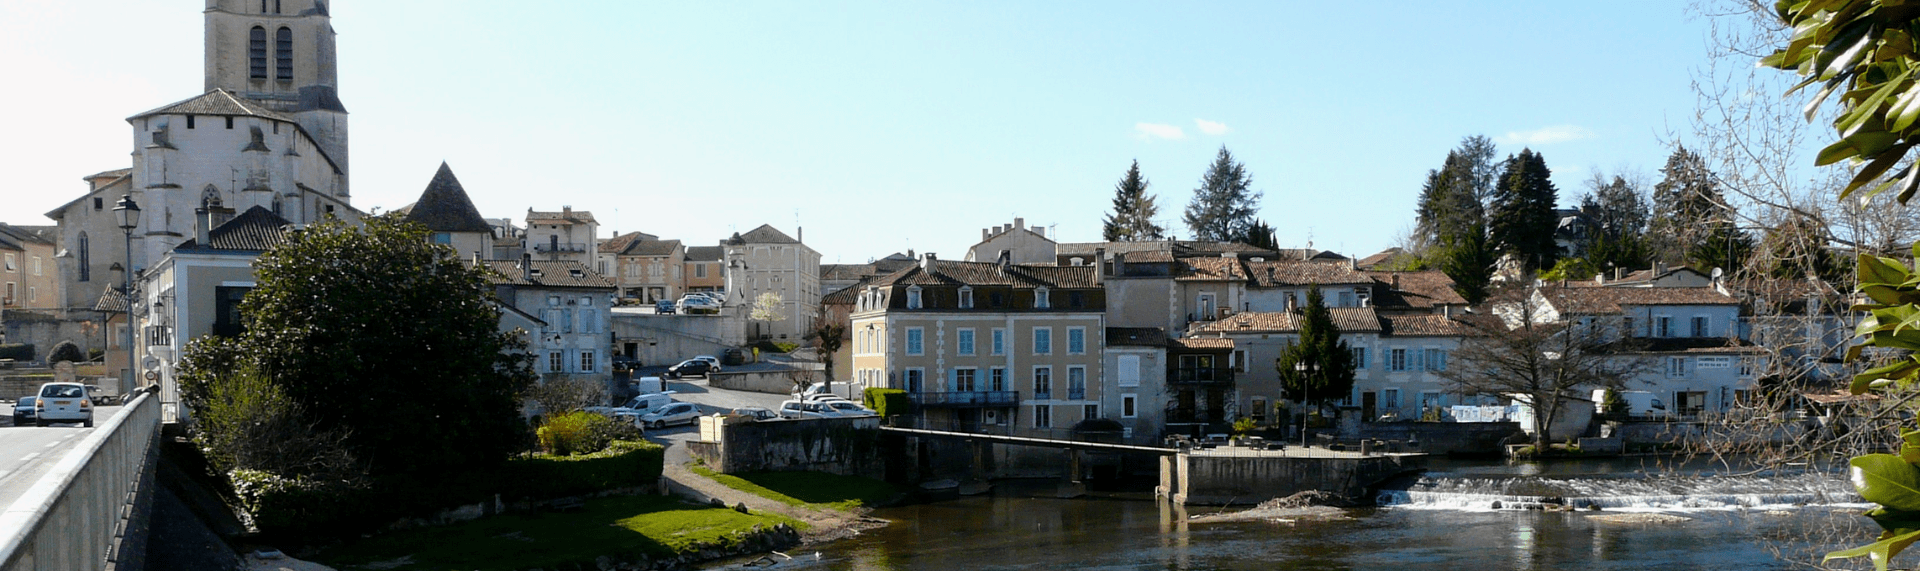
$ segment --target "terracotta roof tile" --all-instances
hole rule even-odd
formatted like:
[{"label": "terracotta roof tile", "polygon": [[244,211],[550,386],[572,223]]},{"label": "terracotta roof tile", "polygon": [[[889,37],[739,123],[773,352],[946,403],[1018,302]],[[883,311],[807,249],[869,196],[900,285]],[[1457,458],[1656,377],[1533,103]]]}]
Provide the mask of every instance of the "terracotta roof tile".
[{"label": "terracotta roof tile", "polygon": [[1212,337],[1187,337],[1170,341],[1169,345],[1178,349],[1201,350],[1232,350],[1235,346],[1235,340],[1230,338]]},{"label": "terracotta roof tile", "polygon": [[[1248,312],[1233,315],[1202,327],[1198,331],[1205,333],[1289,332],[1298,331],[1301,315],[1290,312]],[[1354,332],[1383,331],[1380,318],[1372,307],[1336,307],[1328,309],[1336,327],[1344,332]]]},{"label": "terracotta roof tile", "polygon": [[[1373,305],[1384,308],[1414,308],[1429,309],[1439,305],[1466,305],[1467,301],[1455,291],[1453,280],[1437,269],[1417,272],[1365,272],[1379,284],[1374,289]],[[1398,287],[1393,287],[1397,280]]]},{"label": "terracotta roof tile", "polygon": [[728,242],[738,244],[792,244],[800,242],[767,224],[763,224],[744,234],[735,234]]},{"label": "terracotta roof tile", "polygon": [[1059,266],[1033,266],[1011,265],[1003,272],[996,263],[934,260],[934,273],[928,274],[917,264],[875,279],[874,285],[882,286],[901,285],[1003,285],[1021,288],[1091,289],[1101,287],[1095,282],[1094,266],[1063,267]]},{"label": "terracotta roof tile", "polygon": [[1395,315],[1383,316],[1387,327],[1383,334],[1390,336],[1473,336],[1477,333],[1470,327],[1458,321],[1442,315]]},{"label": "terracotta roof tile", "polygon": [[129,120],[137,119],[165,114],[182,114],[228,116],[247,116],[258,117],[298,124],[292,118],[272,110],[257,102],[237,96],[225,89],[218,88],[198,96],[134,115]]},{"label": "terracotta roof tile", "polygon": [[585,265],[574,261],[533,261],[530,267],[539,274],[529,277],[519,266],[519,260],[490,260],[481,262],[490,270],[489,281],[496,284],[565,288],[615,289],[615,285],[611,280],[593,271]]},{"label": "terracotta roof tile", "polygon": [[686,252],[686,261],[699,262],[715,262],[723,260],[724,256],[724,248],[720,246],[689,246]]},{"label": "terracotta roof tile", "polygon": [[1344,262],[1320,261],[1267,261],[1263,262],[1247,262],[1247,269],[1253,280],[1252,285],[1258,287],[1288,287],[1315,284],[1326,285],[1373,284],[1373,278]]},{"label": "terracotta roof tile", "polygon": [[1586,315],[1603,315],[1620,313],[1628,306],[1671,305],[1737,305],[1739,300],[1712,287],[1688,288],[1663,287],[1621,288],[1571,287],[1550,286],[1539,288],[1538,293],[1548,300],[1558,312],[1565,314]]},{"label": "terracotta roof tile", "polygon": [[591,211],[575,210],[567,210],[550,212],[546,211],[537,211],[529,209],[525,219],[529,225],[534,223],[559,224],[598,224]]},{"label": "terracotta roof tile", "polygon": [[607,253],[623,256],[667,256],[678,250],[681,245],[680,240],[651,240],[645,239],[648,235],[637,232],[617,236],[602,243],[599,248],[600,253]]},{"label": "terracotta roof tile", "polygon": [[1183,258],[1175,268],[1175,279],[1183,281],[1241,281],[1247,278],[1245,269],[1237,258],[1212,257]]}]

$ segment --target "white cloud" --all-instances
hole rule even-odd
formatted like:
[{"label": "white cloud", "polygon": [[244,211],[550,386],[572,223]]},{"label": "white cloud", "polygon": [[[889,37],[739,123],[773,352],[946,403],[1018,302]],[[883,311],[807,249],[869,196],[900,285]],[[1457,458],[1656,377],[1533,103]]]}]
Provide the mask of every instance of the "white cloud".
[{"label": "white cloud", "polygon": [[1518,132],[1509,132],[1502,136],[1496,138],[1496,142],[1505,145],[1543,145],[1590,138],[1595,137],[1594,133],[1582,127],[1574,125],[1556,125],[1530,131]]},{"label": "white cloud", "polygon": [[1203,133],[1209,135],[1223,135],[1227,133],[1231,130],[1228,126],[1223,123],[1199,119],[1195,119],[1196,127]]},{"label": "white cloud", "polygon": [[1162,124],[1140,122],[1135,125],[1137,136],[1143,139],[1156,138],[1175,140],[1181,140],[1186,138],[1184,131],[1178,126]]}]

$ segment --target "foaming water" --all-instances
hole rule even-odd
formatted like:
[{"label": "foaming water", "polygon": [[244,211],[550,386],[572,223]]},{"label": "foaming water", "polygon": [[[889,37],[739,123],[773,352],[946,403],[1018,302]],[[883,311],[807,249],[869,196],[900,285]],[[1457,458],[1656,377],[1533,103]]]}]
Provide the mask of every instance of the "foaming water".
[{"label": "foaming water", "polygon": [[1491,476],[1472,474],[1434,473],[1384,486],[1375,498],[1380,505],[1392,508],[1476,511],[1541,509],[1546,506],[1625,511],[1679,511],[1780,509],[1803,506],[1858,507],[1865,505],[1852,486],[1838,475],[1814,471],[1776,472],[1732,476],[1707,473],[1674,473],[1534,476]]}]

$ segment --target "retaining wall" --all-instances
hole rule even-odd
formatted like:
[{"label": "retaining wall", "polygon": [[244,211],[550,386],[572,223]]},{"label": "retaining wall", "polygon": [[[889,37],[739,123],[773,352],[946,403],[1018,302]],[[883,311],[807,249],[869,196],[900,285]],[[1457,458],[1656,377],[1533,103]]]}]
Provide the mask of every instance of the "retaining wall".
[{"label": "retaining wall", "polygon": [[879,417],[765,420],[754,421],[732,416],[707,416],[700,419],[701,440],[688,442],[688,452],[716,471],[726,473],[765,471],[814,471],[877,478],[883,478],[885,466],[879,443]]},{"label": "retaining wall", "polygon": [[793,373],[799,371],[808,371],[813,382],[817,383],[822,379],[820,372],[824,371],[824,365],[808,363],[796,365],[796,368],[770,371],[724,372],[710,374],[707,379],[710,386],[725,389],[785,395],[792,393],[794,386]]},{"label": "retaining wall", "polygon": [[1419,448],[1415,451],[1437,454],[1501,454],[1504,441],[1516,434],[1524,434],[1517,422],[1478,423],[1430,422],[1393,422],[1389,423],[1343,423],[1340,436],[1342,440],[1376,439],[1380,440],[1419,441]]}]

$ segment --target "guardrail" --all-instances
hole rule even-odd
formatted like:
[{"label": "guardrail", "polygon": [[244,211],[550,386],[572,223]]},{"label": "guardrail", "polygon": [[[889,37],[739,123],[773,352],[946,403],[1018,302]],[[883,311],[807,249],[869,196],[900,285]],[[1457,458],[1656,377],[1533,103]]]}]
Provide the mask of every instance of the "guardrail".
[{"label": "guardrail", "polygon": [[77,450],[71,451],[0,516],[0,571],[77,570],[101,571],[120,559],[117,549],[124,524],[133,511],[135,496],[147,468],[160,426],[160,404],[152,393],[142,393],[80,442]]}]

